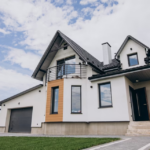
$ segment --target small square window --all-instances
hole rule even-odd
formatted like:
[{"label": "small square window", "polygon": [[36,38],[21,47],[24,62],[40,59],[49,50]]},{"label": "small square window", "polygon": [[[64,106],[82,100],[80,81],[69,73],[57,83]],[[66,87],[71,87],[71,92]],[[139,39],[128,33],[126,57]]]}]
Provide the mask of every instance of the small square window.
[{"label": "small square window", "polygon": [[138,62],[138,58],[137,53],[135,54],[128,55],[128,58],[129,66],[134,66],[140,64]]}]

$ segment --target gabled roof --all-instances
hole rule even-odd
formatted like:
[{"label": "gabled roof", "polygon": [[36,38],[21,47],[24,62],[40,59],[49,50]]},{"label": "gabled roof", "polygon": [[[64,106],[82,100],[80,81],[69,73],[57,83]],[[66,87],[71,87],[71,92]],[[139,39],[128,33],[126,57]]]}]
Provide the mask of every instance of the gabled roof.
[{"label": "gabled roof", "polygon": [[130,35],[128,35],[119,49],[115,56],[116,59],[119,54],[120,56],[120,54],[127,43],[130,39],[132,40],[143,47],[149,49],[149,47],[144,44],[136,39]]},{"label": "gabled roof", "polygon": [[44,85],[40,84],[24,91],[13,96],[8,98],[1,101],[0,102],[0,106],[4,103],[18,97],[30,92],[39,88],[43,86]]},{"label": "gabled roof", "polygon": [[45,73],[48,67],[52,61],[56,54],[59,49],[59,47],[63,39],[76,53],[77,53],[80,58],[81,59],[86,63],[87,63],[93,67],[101,72],[103,72],[101,68],[101,62],[94,57],[82,48],[72,40],[61,32],[62,31],[57,31],[49,45],[41,59],[38,65],[33,73],[32,77],[39,80],[42,80]]}]

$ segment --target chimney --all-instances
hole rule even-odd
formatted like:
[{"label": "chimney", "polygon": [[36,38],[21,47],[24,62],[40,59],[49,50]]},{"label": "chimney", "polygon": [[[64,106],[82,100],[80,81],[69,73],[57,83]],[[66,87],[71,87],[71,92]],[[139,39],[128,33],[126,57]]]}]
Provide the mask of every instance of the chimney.
[{"label": "chimney", "polygon": [[112,62],[111,49],[111,45],[107,42],[102,44],[103,52],[103,64],[106,65],[110,64]]}]

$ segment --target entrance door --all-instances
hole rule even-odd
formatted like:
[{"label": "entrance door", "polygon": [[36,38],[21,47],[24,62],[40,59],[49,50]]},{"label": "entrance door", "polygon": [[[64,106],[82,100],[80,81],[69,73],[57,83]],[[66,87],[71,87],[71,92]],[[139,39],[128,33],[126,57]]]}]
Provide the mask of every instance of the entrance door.
[{"label": "entrance door", "polygon": [[132,112],[133,116],[132,116],[134,121],[148,121],[149,119],[148,107],[146,97],[146,89],[144,88],[142,88],[135,90],[134,89],[130,87],[130,95],[132,108]]},{"label": "entrance door", "polygon": [[11,114],[9,128],[9,132],[18,133],[30,133],[31,131],[31,126],[32,112],[32,108],[24,108],[20,109],[13,109],[11,110]]}]

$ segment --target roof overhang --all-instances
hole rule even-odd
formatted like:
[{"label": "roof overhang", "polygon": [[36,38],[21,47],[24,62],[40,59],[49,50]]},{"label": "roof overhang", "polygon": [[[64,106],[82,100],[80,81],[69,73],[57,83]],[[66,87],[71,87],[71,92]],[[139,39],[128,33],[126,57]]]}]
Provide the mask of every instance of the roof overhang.
[{"label": "roof overhang", "polygon": [[142,81],[146,81],[150,80],[150,65],[144,65],[146,66],[135,67],[137,68],[132,68],[124,70],[117,71],[109,73],[108,73],[101,75],[94,75],[91,77],[89,77],[89,79],[91,82],[101,80],[112,78],[121,76],[125,76],[131,81],[134,83],[137,81],[135,80],[139,80],[140,82]]},{"label": "roof overhang", "polygon": [[43,86],[44,85],[40,84],[27,90],[13,96],[8,98],[1,101],[0,102],[0,106],[4,103],[14,99],[15,98],[16,98],[23,95],[35,90]]}]

